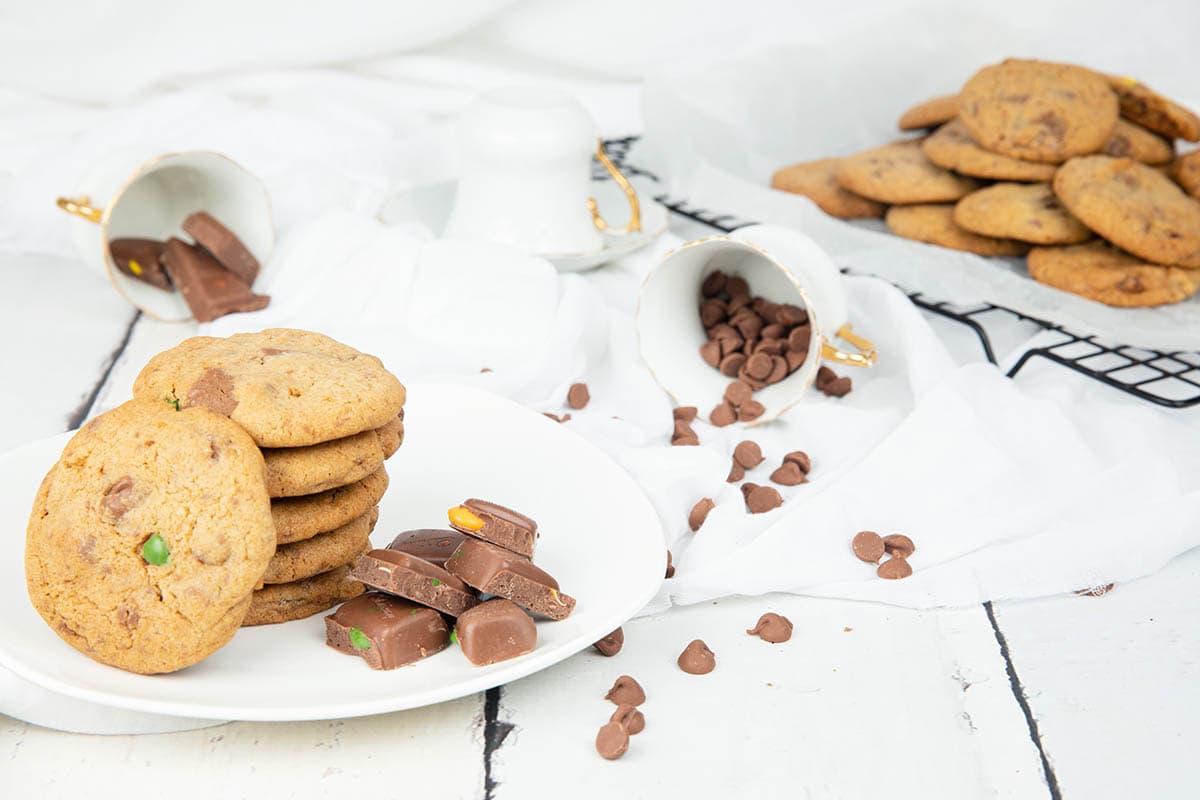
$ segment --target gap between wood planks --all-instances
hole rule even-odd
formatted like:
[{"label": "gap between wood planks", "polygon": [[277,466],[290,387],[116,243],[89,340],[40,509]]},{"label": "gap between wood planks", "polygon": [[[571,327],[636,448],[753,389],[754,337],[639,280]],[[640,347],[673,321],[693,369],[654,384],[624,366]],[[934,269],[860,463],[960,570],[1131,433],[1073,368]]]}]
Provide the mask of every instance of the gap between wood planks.
[{"label": "gap between wood planks", "polygon": [[76,409],[67,416],[67,431],[76,429],[86,420],[100,393],[110,377],[115,366],[129,344],[135,327],[143,313],[139,310],[134,312],[127,325],[122,338],[115,349],[111,353],[97,382]]}]

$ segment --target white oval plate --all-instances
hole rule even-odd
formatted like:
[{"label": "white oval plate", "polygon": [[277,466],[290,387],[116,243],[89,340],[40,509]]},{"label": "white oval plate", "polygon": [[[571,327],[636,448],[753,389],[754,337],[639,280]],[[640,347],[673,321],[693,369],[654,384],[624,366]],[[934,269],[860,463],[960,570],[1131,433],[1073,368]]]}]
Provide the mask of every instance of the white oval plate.
[{"label": "white oval plate", "polygon": [[455,646],[415,664],[391,671],[373,671],[360,659],[325,646],[323,614],[290,623],[242,629],[229,644],[202,663],[170,675],[142,676],[96,663],[61,641],[31,607],[24,587],[24,532],[36,489],[71,434],[63,434],[18,448],[0,457],[0,608],[0,663],[27,680],[64,695],[124,709],[198,718],[277,721],[343,718],[413,708],[472,694],[540,671],[589,646],[635,614],[653,597],[663,578],[667,553],[656,512],[629,475],[598,449],[559,424],[503,398],[468,387],[428,384],[409,387],[404,445],[387,464],[391,480],[372,541],[383,547],[402,529],[445,526],[447,509],[470,496],[488,498],[520,510],[538,520],[540,535],[535,558],[578,601],[574,613],[563,622],[538,621],[538,646],[531,654],[487,667],[473,667]]}]

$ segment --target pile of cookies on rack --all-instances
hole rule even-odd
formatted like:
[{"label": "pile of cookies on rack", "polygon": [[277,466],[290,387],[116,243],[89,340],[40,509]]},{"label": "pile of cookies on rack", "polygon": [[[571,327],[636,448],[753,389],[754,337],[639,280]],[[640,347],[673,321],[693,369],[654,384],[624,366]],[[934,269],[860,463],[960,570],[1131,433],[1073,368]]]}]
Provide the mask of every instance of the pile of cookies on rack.
[{"label": "pile of cookies on rack", "polygon": [[1043,283],[1113,306],[1150,306],[1183,301],[1200,290],[1200,149],[1176,157],[1175,140],[1200,141],[1200,116],[1133,79],[1106,75],[1080,66],[1040,61],[1010,59],[977,71],[956,94],[934,98],[908,109],[898,121],[901,131],[933,131],[842,158],[828,158],[791,165],[774,173],[772,187],[807,196],[827,213],[840,218],[884,218],[892,234],[984,256],[1027,256],[1030,276]]}]

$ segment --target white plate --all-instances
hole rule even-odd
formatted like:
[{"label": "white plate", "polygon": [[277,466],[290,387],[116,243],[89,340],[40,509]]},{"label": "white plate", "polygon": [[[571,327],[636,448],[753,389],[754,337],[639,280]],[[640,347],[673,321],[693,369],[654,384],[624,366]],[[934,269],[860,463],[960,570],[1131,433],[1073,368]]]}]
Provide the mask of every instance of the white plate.
[{"label": "white plate", "polygon": [[[651,199],[649,187],[635,179],[641,207],[643,231],[624,235],[603,234],[604,243],[601,249],[585,253],[541,253],[533,254],[547,259],[561,272],[579,272],[595,268],[644,247],[667,230],[670,215],[665,206]],[[389,225],[405,221],[414,221],[423,224],[439,236],[444,229],[453,204],[456,182],[450,181],[415,187],[385,199],[377,215],[379,220]],[[613,181],[592,181],[592,192],[602,216],[616,227],[622,227],[629,218],[629,208],[623,193]]]},{"label": "white plate", "polygon": [[419,663],[391,671],[373,671],[361,660],[325,646],[323,615],[289,623],[240,630],[229,644],[202,663],[170,675],[141,676],[96,663],[62,642],[34,611],[26,594],[23,568],[24,532],[35,490],[71,435],[64,434],[27,445],[0,457],[0,608],[0,662],[19,676],[61,694],[124,709],[198,718],[278,721],[341,718],[412,708],[465,696],[537,672],[582,650],[627,620],[650,600],[663,580],[667,554],[656,512],[629,475],[600,451],[561,425],[507,400],[476,389],[432,384],[410,386],[404,445],[388,463],[391,482],[372,541],[382,547],[401,529],[444,526],[448,508],[472,495],[492,499],[528,513],[540,523],[536,559],[579,602],[572,616],[561,622],[538,622],[538,646],[531,654],[483,668],[471,665],[455,645]]}]

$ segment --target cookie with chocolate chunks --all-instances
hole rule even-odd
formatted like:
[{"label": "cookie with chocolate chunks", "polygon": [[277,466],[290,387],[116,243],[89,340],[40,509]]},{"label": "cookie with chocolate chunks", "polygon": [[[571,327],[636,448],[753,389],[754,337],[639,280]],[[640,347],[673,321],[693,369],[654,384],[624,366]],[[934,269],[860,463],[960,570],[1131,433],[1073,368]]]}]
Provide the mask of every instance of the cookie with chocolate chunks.
[{"label": "cookie with chocolate chunks", "polygon": [[476,538],[504,548],[527,558],[532,558],[537,537],[537,523],[530,518],[513,510],[488,501],[472,498],[448,511],[450,527]]},{"label": "cookie with chocolate chunks", "polygon": [[436,611],[393,596],[377,592],[368,592],[343,604],[331,615],[325,617],[327,645],[345,654],[359,656],[374,670],[389,670],[413,663],[443,650],[449,645],[449,631],[442,615]]},{"label": "cookie with chocolate chunks", "polygon": [[533,619],[523,610],[514,603],[506,599],[493,599],[478,605],[465,612],[457,619],[455,629],[457,641],[465,657],[475,666],[483,666],[511,659],[531,652],[536,648],[537,630]]},{"label": "cookie with chocolate chunks", "polygon": [[445,569],[405,552],[388,549],[375,549],[358,557],[351,570],[351,577],[374,589],[417,602],[453,617],[457,617],[480,602],[474,592],[460,579]]},{"label": "cookie with chocolate chunks", "polygon": [[478,539],[468,538],[461,543],[446,563],[446,570],[467,584],[482,592],[510,600],[534,613],[556,620],[566,619],[576,605],[575,599],[561,592],[558,583],[553,577],[530,561],[500,547]]}]

